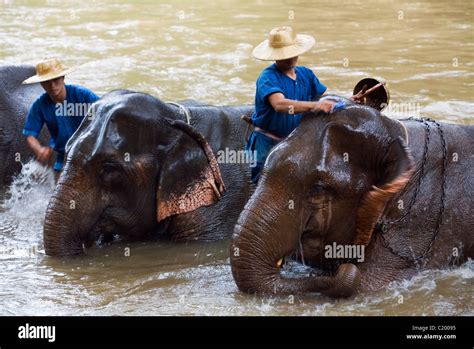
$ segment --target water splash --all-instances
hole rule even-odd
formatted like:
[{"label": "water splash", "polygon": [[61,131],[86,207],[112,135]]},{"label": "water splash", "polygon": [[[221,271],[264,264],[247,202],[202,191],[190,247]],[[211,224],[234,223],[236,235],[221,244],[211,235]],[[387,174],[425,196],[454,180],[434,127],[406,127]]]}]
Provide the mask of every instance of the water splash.
[{"label": "water splash", "polygon": [[32,160],[24,165],[23,166],[21,171],[14,179],[7,192],[7,198],[3,204],[3,208],[8,211],[17,213],[20,215],[34,213],[38,211],[29,212],[29,210],[25,210],[25,208],[29,208],[36,210],[41,202],[48,201],[55,184],[54,174],[52,170],[42,165],[36,161]]},{"label": "water splash", "polygon": [[4,250],[1,256],[8,257],[21,255],[21,256],[34,254],[37,249],[37,245],[41,243],[42,238],[41,234],[43,221],[46,208],[53,190],[55,183],[53,171],[35,161],[30,161],[23,166],[21,171],[14,179],[7,191],[5,200],[0,208],[0,236]]}]

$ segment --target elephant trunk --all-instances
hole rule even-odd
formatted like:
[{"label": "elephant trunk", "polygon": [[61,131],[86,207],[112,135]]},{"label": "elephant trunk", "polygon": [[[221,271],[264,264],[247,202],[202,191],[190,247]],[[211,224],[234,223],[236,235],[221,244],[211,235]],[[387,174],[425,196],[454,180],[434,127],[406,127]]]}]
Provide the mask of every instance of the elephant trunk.
[{"label": "elephant trunk", "polygon": [[[88,241],[88,234],[99,217],[97,196],[91,186],[85,185],[83,175],[79,174],[71,178],[66,178],[62,176],[49,202],[44,223],[43,231],[44,245],[46,254],[52,256],[63,256],[80,254],[84,252],[84,248]],[[86,188],[79,191],[78,188]]]},{"label": "elephant trunk", "polygon": [[288,295],[312,292],[319,292],[332,297],[349,297],[354,293],[360,284],[360,272],[354,264],[341,264],[335,276],[286,277],[280,274],[279,260],[297,250],[303,229],[299,212],[289,208],[290,195],[285,196],[270,194],[261,190],[259,186],[241,214],[235,228],[230,251],[232,272],[239,289],[245,292],[263,294],[284,294]]}]

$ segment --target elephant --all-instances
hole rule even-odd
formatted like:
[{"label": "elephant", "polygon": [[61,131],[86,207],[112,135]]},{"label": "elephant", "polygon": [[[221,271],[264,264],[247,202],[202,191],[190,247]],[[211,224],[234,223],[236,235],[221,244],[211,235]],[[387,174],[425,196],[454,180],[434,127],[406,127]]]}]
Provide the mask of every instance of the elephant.
[{"label": "elephant", "polygon": [[[0,95],[0,188],[9,184],[15,174],[19,173],[22,167],[22,163],[26,163],[33,155],[27,146],[25,138],[22,134],[22,131],[29,108],[36,98],[44,92],[39,84],[27,85],[22,85],[22,81],[36,73],[35,67],[27,65],[0,66],[0,73],[1,88]],[[43,144],[48,144],[49,136],[45,129],[40,135],[40,139]]]},{"label": "elephant", "polygon": [[[393,119],[368,106],[355,104],[341,97],[328,96],[344,106],[328,114],[309,112],[304,116],[300,125],[285,139],[276,145],[267,158],[258,186],[244,208],[235,226],[230,248],[231,268],[235,282],[241,291],[253,294],[277,294],[281,295],[315,293],[334,298],[349,297],[354,294],[383,289],[389,282],[412,278],[419,270],[443,268],[461,264],[474,256],[474,214],[474,171],[472,167],[474,144],[474,126],[443,123],[428,119],[407,118],[402,120]],[[288,258],[314,268],[303,275],[286,271]]]},{"label": "elephant", "polygon": [[230,237],[234,225],[251,191],[249,163],[243,161],[227,161],[222,152],[236,152],[244,147],[246,126],[239,117],[253,111],[253,106],[216,107],[189,101],[182,102],[183,106],[166,103],[148,94],[124,90],[116,90],[108,93],[92,106],[87,116],[67,143],[64,167],[48,206],[43,228],[45,254],[52,256],[64,256],[81,254],[103,237],[119,235],[122,240],[132,240],[154,238],[176,241],[214,241]]}]

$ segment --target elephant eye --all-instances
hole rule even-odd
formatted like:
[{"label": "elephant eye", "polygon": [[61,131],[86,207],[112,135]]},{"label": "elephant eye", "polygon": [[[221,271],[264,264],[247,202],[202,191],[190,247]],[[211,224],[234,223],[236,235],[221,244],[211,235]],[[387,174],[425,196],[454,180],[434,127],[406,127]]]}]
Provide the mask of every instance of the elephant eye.
[{"label": "elephant eye", "polygon": [[324,186],[318,184],[318,185],[313,186],[311,190],[311,194],[314,195],[323,195],[325,193],[325,189]]},{"label": "elephant eye", "polygon": [[112,185],[117,184],[121,181],[122,177],[122,173],[123,174],[121,170],[117,165],[113,164],[104,164],[100,172],[100,177],[105,184],[108,185]]},{"label": "elephant eye", "polygon": [[314,205],[322,204],[326,202],[327,202],[330,197],[331,189],[325,186],[326,185],[316,184],[318,185],[314,185],[308,193],[309,195],[308,199],[311,205],[312,204],[316,204]]}]

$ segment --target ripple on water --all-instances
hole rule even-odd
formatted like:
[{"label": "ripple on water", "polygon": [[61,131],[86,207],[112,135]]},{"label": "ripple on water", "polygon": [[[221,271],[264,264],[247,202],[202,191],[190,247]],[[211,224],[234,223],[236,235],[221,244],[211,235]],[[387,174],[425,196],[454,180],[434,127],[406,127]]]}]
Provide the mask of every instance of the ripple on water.
[{"label": "ripple on water", "polygon": [[[433,117],[437,116],[440,121],[459,123],[460,122],[468,124],[472,124],[472,119],[474,116],[474,102],[460,101],[439,101],[435,102],[431,102],[421,109],[422,114],[427,114]],[[439,117],[440,114],[443,117]]]}]

